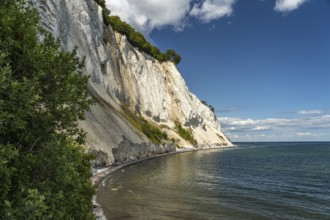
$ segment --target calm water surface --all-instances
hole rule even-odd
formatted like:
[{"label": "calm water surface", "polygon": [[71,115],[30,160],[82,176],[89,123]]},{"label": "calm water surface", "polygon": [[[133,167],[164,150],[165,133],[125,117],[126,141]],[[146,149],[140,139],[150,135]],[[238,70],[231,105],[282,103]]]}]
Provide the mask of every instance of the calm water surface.
[{"label": "calm water surface", "polygon": [[104,181],[104,185],[99,187],[97,194],[97,200],[102,205],[104,213],[108,219],[330,219],[330,143],[238,143],[237,147],[218,150],[209,150],[185,153],[172,155],[147,161],[125,168]]}]

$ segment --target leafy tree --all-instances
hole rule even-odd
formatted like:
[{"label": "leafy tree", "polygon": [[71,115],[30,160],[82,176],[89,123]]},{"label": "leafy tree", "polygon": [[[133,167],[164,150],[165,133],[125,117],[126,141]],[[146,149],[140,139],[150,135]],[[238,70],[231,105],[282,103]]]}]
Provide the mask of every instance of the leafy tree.
[{"label": "leafy tree", "polygon": [[166,55],[168,56],[168,59],[176,64],[179,64],[181,60],[181,56],[180,55],[176,53],[176,51],[169,49],[166,51]]},{"label": "leafy tree", "polygon": [[88,110],[92,102],[86,89],[88,77],[83,75],[83,62],[77,58],[76,50],[69,53],[61,50],[59,42],[54,40],[50,34],[37,27],[39,19],[37,11],[31,8],[22,0],[1,0],[0,5],[0,162],[0,219],[94,219],[91,208],[91,201],[94,191],[90,179],[91,175],[90,162],[91,156],[85,153],[84,144],[85,134],[78,126],[78,120],[84,120],[84,112]]}]

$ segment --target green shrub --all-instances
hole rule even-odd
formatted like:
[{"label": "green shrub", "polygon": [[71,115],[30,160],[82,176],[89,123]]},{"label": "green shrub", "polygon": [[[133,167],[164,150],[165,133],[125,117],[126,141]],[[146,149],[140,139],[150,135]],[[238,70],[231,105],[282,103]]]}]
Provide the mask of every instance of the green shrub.
[{"label": "green shrub", "polygon": [[160,144],[162,139],[167,140],[167,134],[164,132],[163,132],[157,127],[148,122],[144,122],[142,125],[142,132],[153,142],[157,144]]},{"label": "green shrub", "polygon": [[195,140],[191,131],[183,128],[181,124],[177,123],[176,124],[176,129],[179,135],[184,139],[190,142],[191,144],[196,145],[197,145],[197,141]]},{"label": "green shrub", "polygon": [[146,120],[141,116],[139,116],[134,113],[126,107],[122,105],[123,115],[135,128],[136,128],[143,133],[148,137],[150,141],[156,144],[162,144],[162,141],[168,139],[168,137],[166,132],[162,132],[160,128],[156,125],[151,123]]},{"label": "green shrub", "polygon": [[129,42],[140,50],[148,54],[156,59],[161,62],[167,61],[171,61],[176,64],[179,64],[181,60],[181,56],[174,51],[174,50],[169,49],[165,52],[167,53],[162,53],[158,48],[152,45],[146,40],[142,34],[138,32],[128,24],[125,22],[121,21],[119,17],[117,16],[109,16],[105,18],[106,23],[112,26],[114,30],[126,36]]}]

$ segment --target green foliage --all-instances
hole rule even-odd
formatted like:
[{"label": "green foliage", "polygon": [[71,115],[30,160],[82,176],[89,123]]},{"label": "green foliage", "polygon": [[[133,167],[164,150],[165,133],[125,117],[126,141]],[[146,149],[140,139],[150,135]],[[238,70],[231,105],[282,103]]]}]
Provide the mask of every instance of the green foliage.
[{"label": "green foliage", "polygon": [[88,77],[82,75],[83,62],[77,58],[76,50],[70,53],[62,51],[58,42],[49,34],[37,27],[39,20],[37,11],[29,8],[23,0],[14,1],[10,0],[2,0],[0,4],[0,161],[0,219],[94,219],[91,209],[91,201],[94,191],[90,179],[91,175],[90,164],[91,155],[85,154],[83,145],[85,134],[78,126],[78,120],[84,120],[84,112],[88,110],[92,102],[86,89]]},{"label": "green foliage", "polygon": [[175,50],[168,49],[166,52],[166,54],[169,60],[175,63],[175,64],[179,64],[181,60],[181,56],[174,51]]},{"label": "green foliage", "polygon": [[152,45],[146,40],[142,34],[138,32],[128,24],[124,22],[117,16],[110,16],[110,11],[106,7],[105,0],[95,0],[102,8],[103,17],[105,25],[111,25],[114,30],[126,36],[128,40],[131,44],[139,49],[139,50],[144,52],[161,62],[171,61],[176,64],[179,64],[181,60],[181,56],[175,51],[170,49],[165,52],[167,53],[162,53],[158,48]]},{"label": "green foliage", "polygon": [[194,140],[194,137],[191,131],[183,128],[181,124],[177,123],[176,124],[176,129],[179,135],[184,139],[190,142],[191,144],[196,145],[197,145],[197,142],[195,138]]},{"label": "green foliage", "polygon": [[152,45],[144,38],[142,34],[138,32],[128,24],[125,22],[121,21],[119,17],[117,16],[108,16],[105,20],[107,24],[111,25],[115,31],[116,31],[126,36],[129,42],[140,50],[150,55],[156,59],[162,62],[169,61],[171,61],[176,64],[180,64],[181,58],[174,50],[167,50],[166,53],[162,53],[158,48]]},{"label": "green foliage", "polygon": [[161,131],[157,126],[153,125],[150,123],[146,121],[141,125],[142,129],[142,132],[153,142],[157,144],[160,144],[161,142],[161,140],[167,140],[167,133]]},{"label": "green foliage", "polygon": [[97,4],[101,6],[102,8],[102,13],[105,23],[107,23],[107,19],[110,14],[110,10],[107,9],[105,3],[107,2],[104,0],[95,0]]},{"label": "green foliage", "polygon": [[106,9],[106,4],[105,6],[106,1],[104,0],[95,0],[97,4],[101,6],[103,10],[105,7]]},{"label": "green foliage", "polygon": [[166,132],[162,132],[160,128],[158,126],[151,123],[146,120],[141,116],[139,116],[135,114],[126,107],[122,106],[123,111],[123,115],[133,126],[146,135],[149,139],[151,141],[156,144],[162,144],[162,141],[168,139],[167,133]]},{"label": "green foliage", "polygon": [[158,60],[162,62],[169,61],[171,61],[178,65],[181,60],[181,58],[175,51],[169,50],[168,49],[166,53],[162,53],[158,48],[152,45],[146,40],[142,34],[138,32],[128,24],[125,22],[121,21],[119,17],[117,16],[109,16],[105,18],[106,24],[108,24],[112,26],[114,30],[126,36],[129,42],[140,50],[150,55]]}]

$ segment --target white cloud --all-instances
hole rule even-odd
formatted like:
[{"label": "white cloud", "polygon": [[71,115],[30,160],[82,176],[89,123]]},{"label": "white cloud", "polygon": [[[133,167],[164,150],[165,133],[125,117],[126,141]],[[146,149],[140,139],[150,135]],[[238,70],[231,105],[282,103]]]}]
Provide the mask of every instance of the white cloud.
[{"label": "white cloud", "polygon": [[249,130],[254,131],[264,131],[269,130],[272,128],[269,126],[256,126],[256,127]]},{"label": "white cloud", "polygon": [[276,1],[275,5],[274,10],[280,12],[289,12],[297,9],[303,4],[309,0],[276,0]]},{"label": "white cloud", "polygon": [[296,133],[298,135],[296,136],[303,137],[320,137],[324,135],[323,133],[319,133],[305,132],[300,132]]},{"label": "white cloud", "polygon": [[172,26],[176,31],[182,30],[187,26],[187,22],[189,15],[205,22],[208,22],[212,20],[231,15],[233,10],[232,7],[236,0],[204,0],[199,3],[193,3],[195,0],[179,0],[181,1],[173,0],[107,0],[106,5],[110,10],[112,15],[118,15],[123,20],[132,25],[136,29],[146,35],[149,35],[153,29],[159,29],[166,26]]},{"label": "white cloud", "polygon": [[190,12],[190,15],[196,17],[204,22],[208,22],[212,20],[220,18],[224,16],[229,16],[232,14],[233,10],[233,6],[236,1],[237,0],[206,0],[199,4],[195,4]]},{"label": "white cloud", "polygon": [[320,110],[302,110],[298,111],[298,114],[305,115],[311,115],[320,114],[323,112]]},{"label": "white cloud", "polygon": [[[110,10],[112,15],[118,15],[123,20],[132,25],[136,29],[146,35],[149,35],[153,29],[160,29],[167,26],[172,27],[178,31],[182,30],[187,26],[189,26],[189,18],[193,17],[203,22],[207,22],[227,16],[227,17],[233,15],[233,7],[237,0],[157,0],[106,0],[106,5]],[[309,0],[276,0],[274,9],[275,11],[287,13],[298,8]],[[231,22],[227,23],[230,25]]]},{"label": "white cloud", "polygon": [[[269,118],[256,120],[252,119],[225,117],[219,118],[219,120],[225,133],[234,141],[286,141],[309,140],[330,140],[330,115],[315,115],[316,112],[311,112],[314,114],[305,114],[300,118]],[[250,137],[247,139],[247,134]]]},{"label": "white cloud", "polygon": [[106,6],[111,10],[111,15],[117,15],[123,20],[127,22],[139,31],[145,34],[149,34],[154,28],[160,28],[167,25],[173,26],[174,28],[178,30],[183,28],[185,24],[185,15],[189,12],[190,8],[190,0],[165,0],[161,1],[151,0],[107,0]]},{"label": "white cloud", "polygon": [[221,120],[223,123],[230,124],[234,126],[247,126],[254,125],[258,123],[258,119],[256,122],[256,120],[248,119],[232,118],[228,117],[223,117],[225,118],[221,118]]}]

